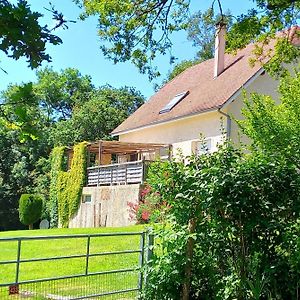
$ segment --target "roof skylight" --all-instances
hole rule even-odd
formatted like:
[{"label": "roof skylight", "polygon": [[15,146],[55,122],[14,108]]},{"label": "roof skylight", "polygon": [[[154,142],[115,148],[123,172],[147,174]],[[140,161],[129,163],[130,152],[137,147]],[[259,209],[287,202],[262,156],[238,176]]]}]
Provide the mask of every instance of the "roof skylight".
[{"label": "roof skylight", "polygon": [[185,92],[180,93],[176,95],[175,96],[164,108],[159,111],[159,114],[165,113],[171,111],[173,108],[175,106],[186,96],[189,94],[189,91],[185,91]]}]

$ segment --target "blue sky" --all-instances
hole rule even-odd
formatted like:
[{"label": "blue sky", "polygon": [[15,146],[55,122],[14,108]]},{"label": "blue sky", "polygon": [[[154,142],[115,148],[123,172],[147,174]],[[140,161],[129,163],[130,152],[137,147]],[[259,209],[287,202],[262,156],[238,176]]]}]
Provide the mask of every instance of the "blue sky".
[{"label": "blue sky", "polygon": [[[123,63],[115,65],[103,56],[99,48],[101,42],[97,34],[97,22],[96,18],[90,18],[84,22],[79,21],[75,24],[70,23],[69,29],[65,30],[60,29],[55,33],[63,40],[63,44],[58,46],[48,46],[47,50],[52,58],[52,63],[44,63],[43,66],[52,66],[54,70],[64,69],[68,67],[76,68],[84,75],[90,75],[95,86],[99,86],[109,84],[115,87],[128,86],[134,86],[139,90],[148,98],[154,93],[153,88],[153,83],[149,82],[147,75],[140,74],[136,68],[129,63]],[[0,72],[0,90],[5,90],[10,83],[18,83],[31,81],[35,81],[35,71],[30,69],[24,59],[16,61],[6,57],[1,51],[0,56],[0,66],[9,73]],[[186,35],[183,33],[177,33],[171,38],[174,44],[172,52],[179,61],[193,58],[197,50],[186,39]],[[71,0],[51,0],[57,9],[63,13],[66,19],[77,20],[80,10]],[[235,1],[237,0],[222,0],[224,10],[229,9],[233,15],[237,15],[245,11],[253,6],[253,1],[249,0]],[[45,17],[43,21],[51,27],[54,23],[51,19],[51,14],[46,11],[43,7],[49,7],[49,0],[28,0],[33,10],[44,13]],[[158,57],[157,64],[163,76],[156,82],[160,82],[167,74],[171,67],[169,63],[169,55]],[[211,5],[212,0],[191,0],[192,10],[203,10],[207,8]]]}]

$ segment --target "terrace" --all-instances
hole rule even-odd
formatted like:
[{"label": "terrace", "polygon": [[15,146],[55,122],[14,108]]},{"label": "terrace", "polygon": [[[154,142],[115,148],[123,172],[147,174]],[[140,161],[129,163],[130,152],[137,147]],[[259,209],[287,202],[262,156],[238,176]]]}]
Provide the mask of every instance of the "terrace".
[{"label": "terrace", "polygon": [[137,183],[142,184],[145,180],[149,164],[158,158],[164,160],[169,159],[171,150],[171,146],[167,144],[145,143],[132,143],[116,141],[99,141],[88,144],[87,186],[95,186],[137,184]]}]

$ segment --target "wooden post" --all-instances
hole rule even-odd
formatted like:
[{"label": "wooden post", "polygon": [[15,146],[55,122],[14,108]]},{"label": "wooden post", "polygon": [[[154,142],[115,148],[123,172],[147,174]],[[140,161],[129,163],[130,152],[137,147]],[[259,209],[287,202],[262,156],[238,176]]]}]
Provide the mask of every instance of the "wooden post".
[{"label": "wooden post", "polygon": [[90,147],[88,146],[87,150],[88,152],[87,163],[87,167],[90,167]]},{"label": "wooden post", "polygon": [[127,165],[125,165],[125,186],[127,183]]},{"label": "wooden post", "polygon": [[102,149],[102,143],[103,142],[99,141],[98,154],[98,171],[97,182],[97,186],[101,185],[100,184],[100,167],[101,163]]},{"label": "wooden post", "polygon": [[102,141],[99,141],[98,156],[98,166],[102,165],[101,164],[102,156]]},{"label": "wooden post", "polygon": [[[190,289],[192,272],[192,264],[194,245],[194,239],[190,237],[189,237],[187,242],[186,255],[185,277],[185,280],[183,285],[182,296],[182,300],[189,300]],[[195,232],[196,226],[196,220],[197,219],[193,218],[189,220],[188,229],[188,233],[191,234]]]},{"label": "wooden post", "polygon": [[169,145],[168,149],[169,148],[168,158],[170,158],[168,160],[172,159],[171,158],[172,149],[172,145]]}]

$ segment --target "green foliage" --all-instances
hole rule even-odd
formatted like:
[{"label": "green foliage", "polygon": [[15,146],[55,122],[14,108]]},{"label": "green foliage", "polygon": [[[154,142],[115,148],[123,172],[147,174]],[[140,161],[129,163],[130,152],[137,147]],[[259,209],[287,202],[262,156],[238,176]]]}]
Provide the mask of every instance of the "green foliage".
[{"label": "green foliage", "polygon": [[[166,50],[170,47],[172,43],[168,37],[170,33],[181,30],[186,27],[188,19],[188,13],[189,1],[142,1],[138,3],[128,0],[121,2],[117,0],[101,1],[91,0],[93,1],[76,1],[83,4],[85,10],[82,16],[83,19],[89,16],[98,16],[99,23],[98,26],[98,33],[101,38],[106,44],[101,45],[101,49],[105,55],[116,63],[130,60],[143,73],[148,73],[151,78],[157,76],[158,72],[152,68],[148,62],[156,57],[158,53],[165,54]],[[160,33],[155,33],[159,27]]]},{"label": "green foliage", "polygon": [[[20,139],[19,130],[10,130],[5,127],[0,127],[0,226],[1,230],[17,229],[24,228],[19,221],[18,211],[19,199],[22,193],[43,194],[44,196],[44,191],[37,187],[38,178],[41,170],[37,162],[39,158],[48,156],[49,147],[48,142],[43,135],[38,141],[36,140],[27,139],[22,143],[20,143]],[[37,167],[40,171],[36,172]]]},{"label": "green foliage", "polygon": [[26,84],[16,85],[9,86],[7,90],[2,94],[3,101],[0,105],[0,125],[8,129],[13,130],[18,132],[20,141],[25,143],[25,140],[30,139],[34,140],[38,138],[42,126],[41,125],[43,117],[39,111],[37,99],[33,92],[33,87],[31,82]]},{"label": "green foliage", "polygon": [[86,181],[87,155],[87,142],[83,142],[73,147],[73,156],[67,182],[68,198],[68,218],[71,218],[77,211],[79,207],[83,187]]},{"label": "green foliage", "polygon": [[187,34],[188,40],[192,42],[193,46],[198,50],[196,54],[196,60],[200,62],[213,58],[214,54],[215,41],[216,25],[221,21],[226,24],[227,30],[230,30],[232,23],[232,17],[230,11],[227,11],[224,15],[219,14],[215,14],[215,10],[211,8],[206,11],[202,12],[201,11],[197,12],[190,17],[189,24],[187,28]]},{"label": "green foliage", "polygon": [[63,171],[64,161],[64,157],[65,147],[61,146],[62,147],[56,147],[52,150],[50,158],[51,164],[51,168],[50,179],[51,177],[49,192],[49,202],[48,207],[50,218],[50,227],[53,228],[58,226],[58,194],[60,190],[59,189],[61,180],[59,180],[59,173],[62,169]]},{"label": "green foliage", "polygon": [[19,217],[21,222],[25,225],[29,225],[29,228],[32,229],[33,223],[34,223],[40,219],[42,211],[43,203],[43,202],[40,196],[31,194],[22,194],[19,201]]},{"label": "green foliage", "polygon": [[[258,152],[247,155],[229,145],[224,145],[218,152],[191,158],[189,164],[174,161],[154,164],[151,168],[148,182],[169,206],[169,217],[163,226],[156,229],[157,243],[154,256],[147,273],[149,284],[146,285],[144,299],[180,299],[182,288],[187,281],[187,266],[191,258],[191,284],[190,299],[268,299],[296,299],[299,273],[299,266],[294,259],[299,256],[298,222],[300,214],[300,182],[298,170],[293,164],[270,154],[266,155]],[[189,259],[187,252],[189,241],[193,241],[192,254]],[[194,231],[189,227],[192,220],[195,225]]]},{"label": "green foliage", "polygon": [[[73,147],[73,152],[74,151],[70,168],[67,172],[63,171],[63,161],[64,147],[57,147],[53,149],[52,154],[51,184],[50,191],[50,197],[52,216],[51,220],[52,226],[57,226],[57,222],[63,227],[68,227],[69,220],[78,210],[82,193],[82,189],[86,180],[86,167],[87,151],[86,149],[87,143],[83,142]],[[58,218],[56,217],[58,212]]]},{"label": "green foliage", "polygon": [[34,86],[34,91],[36,96],[39,100],[39,104],[50,120],[54,120],[59,118],[64,120],[70,118],[75,106],[81,106],[90,98],[95,89],[91,81],[91,77],[86,75],[84,77],[77,69],[69,68],[57,72],[50,68],[44,68],[44,69],[37,71],[37,82]]},{"label": "green foliage", "polygon": [[291,161],[299,167],[300,161],[299,145],[300,141],[299,136],[300,124],[299,120],[300,116],[300,108],[299,101],[300,93],[299,89],[300,79],[300,72],[296,69],[294,75],[288,74],[280,80],[279,91],[279,102],[268,96],[255,94],[251,94],[249,98],[244,97],[245,107],[243,113],[245,120],[238,122],[244,134],[251,138],[255,147],[262,149],[268,153],[275,153]]},{"label": "green foliage", "polygon": [[[256,42],[256,48],[252,59],[252,63],[258,62],[264,65],[267,71],[273,76],[285,74],[286,70],[283,64],[295,61],[299,55],[299,49],[290,43],[289,32],[287,30],[297,23],[299,18],[300,2],[299,0],[294,1],[278,0],[257,0],[257,9],[253,9],[238,17],[227,36],[227,42],[228,50],[233,52],[237,49],[242,48],[251,42]],[[275,39],[275,45],[270,45],[271,39]],[[285,31],[285,34],[277,35],[278,31]],[[258,13],[259,10],[264,10],[263,14]],[[270,57],[270,48],[274,50]]]},{"label": "green foliage", "polygon": [[165,209],[167,210],[166,204],[161,201],[160,195],[152,191],[151,187],[146,184],[141,192],[139,203],[137,204],[129,202],[128,205],[129,207],[130,219],[136,220],[138,224],[150,223],[154,223],[161,222],[163,218]]},{"label": "green foliage", "polygon": [[108,140],[111,139],[110,133],[135,110],[144,103],[144,98],[133,88],[126,87],[117,89],[110,86],[104,86],[93,92],[90,96],[88,101],[85,100],[84,104],[76,106],[70,119],[65,121],[58,122],[51,132],[51,137],[55,145],[72,145],[77,142],[84,140],[92,141],[102,139]]},{"label": "green foliage", "polygon": [[[161,54],[165,55],[172,46],[171,34],[175,32],[190,29],[190,36],[194,37],[195,32],[201,37],[200,43],[207,45],[200,50],[203,57],[211,54],[211,40],[205,35],[213,28],[208,26],[218,19],[212,18],[213,10],[217,8],[223,20],[226,16],[223,11],[222,0],[215,1],[211,0],[212,7],[206,11],[197,13],[194,19],[196,24],[190,21],[190,1],[183,0],[179,1],[168,0],[154,1],[143,0],[136,2],[129,0],[125,1],[111,0],[98,1],[94,0],[88,1],[74,0],[84,8],[82,19],[92,16],[98,16],[98,33],[103,43],[101,47],[104,54],[115,63],[127,61],[131,61],[143,73],[147,73],[151,79],[160,74],[153,62],[157,55]],[[245,46],[251,42],[261,42],[266,43],[276,32],[288,28],[297,23],[299,19],[300,1],[276,0],[256,0],[255,8],[233,18],[233,24],[227,37],[228,45],[228,50],[234,51]],[[296,52],[290,48],[288,44],[282,43],[275,47],[275,58],[269,66],[274,74],[281,63],[293,59]],[[174,61],[174,57],[170,54],[170,62]]]},{"label": "green foliage", "polygon": [[55,145],[72,145],[83,140],[110,139],[109,133],[142,104],[144,99],[138,91],[131,87],[115,88],[108,86],[96,88],[92,85],[90,76],[82,76],[77,69],[68,69],[57,72],[47,68],[38,72],[38,79],[36,83],[32,83],[17,85],[12,85],[1,95],[0,104],[0,230],[17,229],[23,228],[18,216],[18,201],[21,194],[26,193],[40,194],[44,200],[43,218],[51,218],[51,227],[56,227],[58,218],[57,214],[57,200],[54,195],[49,195],[50,183],[52,158],[49,158],[49,154]]},{"label": "green foliage", "polygon": [[46,45],[48,44],[57,45],[62,43],[61,39],[51,33],[51,30],[46,26],[40,26],[39,19],[43,15],[39,13],[31,11],[30,7],[26,0],[19,0],[14,4],[10,3],[10,1],[4,0],[0,2],[0,13],[1,17],[0,24],[0,50],[10,57],[17,60],[21,57],[25,57],[28,63],[31,68],[37,68],[44,61],[50,62],[51,58],[45,51]]},{"label": "green foliage", "polygon": [[58,201],[57,205],[58,213],[58,222],[63,228],[67,228],[68,227],[69,217],[69,198],[68,191],[69,191],[68,187],[69,175],[67,172],[59,171],[58,173],[56,190],[57,188],[57,197]]}]

